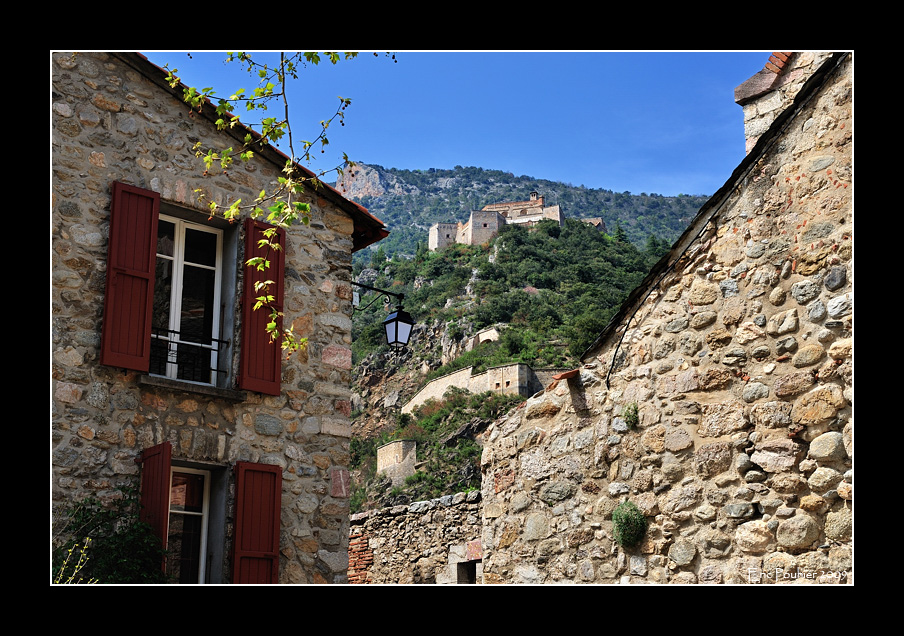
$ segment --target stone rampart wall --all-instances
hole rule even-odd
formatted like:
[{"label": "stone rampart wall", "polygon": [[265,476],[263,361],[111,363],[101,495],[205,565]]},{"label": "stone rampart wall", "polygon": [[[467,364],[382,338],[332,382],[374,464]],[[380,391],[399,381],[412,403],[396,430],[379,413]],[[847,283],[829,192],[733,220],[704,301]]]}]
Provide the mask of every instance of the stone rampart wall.
[{"label": "stone rampart wall", "polygon": [[353,584],[379,584],[422,583],[451,584],[482,581],[482,570],[480,492],[474,492],[460,493],[424,502],[365,512],[351,516],[349,547],[349,582]]},{"label": "stone rampart wall", "polygon": [[446,391],[451,387],[463,388],[467,389],[469,386],[473,367],[467,367],[440,377],[433,380],[428,383],[408,402],[401,409],[401,413],[411,413],[413,409],[431,399],[440,400]]},{"label": "stone rampart wall", "polygon": [[377,449],[377,473],[382,473],[390,479],[393,487],[404,484],[405,478],[415,473],[417,443],[413,440],[395,440],[384,445]]},{"label": "stone rampart wall", "polygon": [[[400,409],[402,413],[411,413],[417,407],[431,399],[440,400],[448,389],[452,387],[465,389],[473,393],[492,391],[505,394],[520,394],[526,397],[543,388],[542,381],[528,365],[517,363],[494,367],[472,376],[473,367],[468,367],[448,374],[433,380],[426,385]],[[549,377],[551,370],[546,370],[543,377]]]}]

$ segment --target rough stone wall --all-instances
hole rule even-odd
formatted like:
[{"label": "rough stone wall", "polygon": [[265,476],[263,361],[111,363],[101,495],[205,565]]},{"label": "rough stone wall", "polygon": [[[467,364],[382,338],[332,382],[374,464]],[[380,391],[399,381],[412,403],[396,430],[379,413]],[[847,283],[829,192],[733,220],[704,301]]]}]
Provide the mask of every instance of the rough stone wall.
[{"label": "rough stone wall", "polygon": [[[140,374],[98,364],[104,290],[111,182],[121,181],[161,193],[162,202],[196,214],[200,222],[209,216],[194,200],[194,189],[203,188],[211,199],[226,205],[236,197],[251,200],[280,175],[280,166],[260,159],[222,174],[206,177],[191,148],[194,141],[219,148],[228,143],[203,116],[190,116],[187,106],[112,53],[54,54],[52,86],[53,156],[52,211],[52,497],[55,510],[91,494],[103,500],[116,496],[117,485],[137,479],[139,469],[134,460],[144,448],[169,440],[173,446],[173,460],[224,471],[240,460],[279,465],[283,476],[279,579],[284,583],[344,582],[346,577],[349,509],[347,494],[350,431],[351,297],[352,218],[320,197],[308,197],[314,215],[310,226],[296,226],[287,234],[285,315],[298,334],[310,338],[307,350],[283,363],[282,393],[276,397],[232,390],[203,390],[181,383],[155,383]],[[226,542],[230,541],[232,509],[226,509]]]},{"label": "rough stone wall", "polygon": [[460,582],[460,566],[467,564],[476,569],[477,583],[481,582],[482,571],[480,493],[475,491],[468,493],[461,493],[427,501],[351,515],[348,579],[350,583],[361,584],[436,583],[441,584],[454,584]]},{"label": "rough stone wall", "polygon": [[[852,255],[852,78],[849,58],[821,91],[796,114],[774,145],[755,158],[708,223],[696,225],[678,262],[634,307],[586,357],[579,375],[553,384],[489,428],[482,459],[484,515],[484,583],[847,583],[852,581],[853,278]],[[643,541],[633,547],[622,547],[614,541],[612,510],[628,499],[642,511],[649,525]],[[640,420],[633,428],[626,411],[636,404]]]}]

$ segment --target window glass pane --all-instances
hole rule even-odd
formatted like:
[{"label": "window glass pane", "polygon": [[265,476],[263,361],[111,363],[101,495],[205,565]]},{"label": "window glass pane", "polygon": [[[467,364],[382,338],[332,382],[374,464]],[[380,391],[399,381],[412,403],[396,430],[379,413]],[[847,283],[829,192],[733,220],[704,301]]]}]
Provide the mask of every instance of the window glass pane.
[{"label": "window glass pane", "polygon": [[174,253],[175,224],[160,218],[158,222],[157,254],[173,257]]},{"label": "window glass pane", "polygon": [[214,305],[214,282],[217,276],[213,270],[186,265],[182,275],[182,311],[179,327],[179,338],[182,342],[178,348],[179,369],[177,377],[182,380],[189,380],[193,382],[212,382],[210,373],[212,365],[210,350],[183,343],[188,342],[210,345],[213,337],[213,325],[214,313],[217,309]]},{"label": "window glass pane", "polygon": [[199,583],[200,555],[202,539],[202,517],[198,516],[173,513],[170,517],[167,546],[168,555],[166,560],[167,566],[167,573],[173,580],[184,584]]},{"label": "window glass pane", "polygon": [[169,326],[173,278],[173,261],[158,256],[155,269],[154,297],[152,323],[155,335],[166,337]]},{"label": "window glass pane", "polygon": [[206,348],[181,343],[174,346],[177,353],[177,363],[178,367],[177,376],[179,379],[196,382],[211,383],[211,371],[212,367],[211,350]]},{"label": "window glass pane", "polygon": [[150,364],[149,373],[155,375],[166,375],[167,371],[168,353],[170,344],[168,340],[155,338],[152,338],[151,343]]},{"label": "window glass pane", "polygon": [[186,473],[174,469],[172,473],[172,482],[170,496],[170,511],[167,547],[167,573],[175,581],[182,583],[199,583],[199,577],[203,539],[203,507],[205,475],[198,473]]},{"label": "window glass pane", "polygon": [[214,305],[214,290],[215,275],[214,271],[186,265],[183,274],[180,329],[180,339],[186,341],[210,344],[214,313],[216,309]]},{"label": "window glass pane", "polygon": [[188,228],[186,230],[185,257],[186,262],[194,263],[211,267],[215,267],[216,261],[217,235],[209,232],[195,230]]},{"label": "window glass pane", "polygon": [[204,475],[200,474],[179,472],[173,471],[170,501],[170,511],[202,512],[204,485]]}]

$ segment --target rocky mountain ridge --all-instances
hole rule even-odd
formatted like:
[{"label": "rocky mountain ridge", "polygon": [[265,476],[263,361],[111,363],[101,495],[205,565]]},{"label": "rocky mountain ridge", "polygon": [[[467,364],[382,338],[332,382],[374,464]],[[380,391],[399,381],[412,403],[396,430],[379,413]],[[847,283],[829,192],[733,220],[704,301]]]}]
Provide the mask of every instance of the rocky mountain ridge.
[{"label": "rocky mountain ridge", "polygon": [[[466,221],[471,211],[493,203],[526,200],[531,192],[539,192],[550,205],[559,205],[566,218],[602,218],[609,230],[622,227],[631,241],[640,247],[651,235],[670,244],[680,234],[709,196],[700,194],[669,196],[653,193],[635,194],[569,184],[497,170],[457,166],[452,169],[403,170],[360,163],[348,168],[335,185],[347,197],[361,204],[385,223],[391,235],[370,249],[383,249],[389,257],[397,253],[413,255],[419,242],[426,242],[428,229],[435,222]],[[366,252],[355,255],[357,259],[367,258]]]}]

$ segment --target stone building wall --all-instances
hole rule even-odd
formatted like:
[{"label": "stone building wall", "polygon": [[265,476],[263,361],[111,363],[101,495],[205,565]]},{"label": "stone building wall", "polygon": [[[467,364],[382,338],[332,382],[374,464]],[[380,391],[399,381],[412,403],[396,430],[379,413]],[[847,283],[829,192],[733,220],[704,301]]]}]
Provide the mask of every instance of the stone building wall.
[{"label": "stone building wall", "polygon": [[[281,394],[273,396],[226,387],[200,387],[99,364],[112,181],[120,181],[160,193],[163,206],[204,223],[209,215],[195,200],[195,188],[202,188],[210,199],[226,205],[237,197],[250,201],[279,177],[281,163],[259,159],[225,173],[206,176],[191,146],[195,141],[220,149],[233,142],[167,90],[162,76],[150,78],[147,62],[128,54],[53,54],[52,103],[53,132],[52,237],[52,499],[56,512],[89,494],[105,501],[117,496],[118,485],[137,480],[140,469],[135,460],[142,450],[169,440],[173,447],[173,462],[211,470],[224,493],[235,489],[232,467],[238,460],[279,466],[282,474],[279,583],[329,583],[346,581],[349,505],[347,492],[350,436],[351,288],[352,216],[334,203],[339,197],[306,195],[312,207],[312,224],[290,228],[286,251],[285,319],[300,336],[309,338],[307,349],[283,362]],[[233,511],[231,502],[223,510],[221,556],[211,582],[228,581]],[[226,307],[226,318],[240,327],[240,310]],[[237,341],[229,366],[234,377],[241,343]],[[232,249],[241,249],[241,236],[233,236]],[[236,293],[242,288],[242,273],[237,272]],[[229,257],[241,264],[241,253]]]},{"label": "stone building wall", "polygon": [[[484,518],[484,583],[848,583],[852,581],[853,386],[852,79],[850,56],[831,58],[770,130],[678,242],[667,267],[655,270],[587,354],[579,372],[554,384],[490,427],[482,459]],[[629,500],[641,510],[649,526],[643,540],[631,548],[614,542],[612,509]],[[628,413],[637,406],[636,426]]]},{"label": "stone building wall", "polygon": [[459,235],[460,242],[470,245],[481,245],[487,243],[491,240],[498,234],[499,230],[505,223],[504,218],[496,212],[482,211],[475,211],[471,213],[469,221],[466,225],[463,233]]},{"label": "stone building wall", "polygon": [[487,390],[510,395],[522,395],[526,397],[542,388],[529,366],[521,364],[507,365],[491,368],[486,371]]},{"label": "stone building wall", "polygon": [[461,223],[438,223],[431,226],[428,233],[428,248],[432,251],[436,251],[444,248],[456,243],[456,240]]},{"label": "stone building wall", "polygon": [[404,583],[443,584],[480,583],[482,579],[480,492],[474,491],[447,496],[437,499],[351,515],[348,580],[354,584],[395,584]]}]

